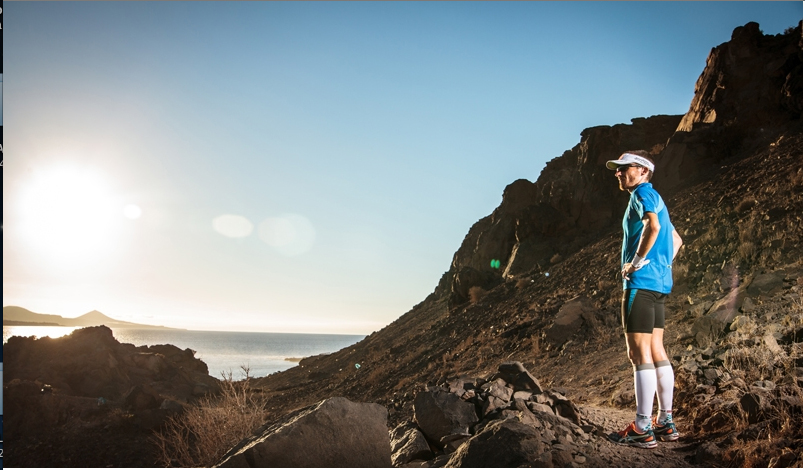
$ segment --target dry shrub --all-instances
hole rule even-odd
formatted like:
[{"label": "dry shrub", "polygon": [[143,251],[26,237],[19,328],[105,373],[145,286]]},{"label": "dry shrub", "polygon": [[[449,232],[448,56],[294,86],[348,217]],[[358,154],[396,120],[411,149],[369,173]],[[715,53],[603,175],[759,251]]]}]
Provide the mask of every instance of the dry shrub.
[{"label": "dry shrub", "polygon": [[482,299],[488,292],[479,286],[474,286],[469,289],[468,293],[471,303],[476,303]]},{"label": "dry shrub", "polygon": [[744,261],[749,262],[754,258],[757,253],[757,249],[755,243],[750,241],[746,241],[741,243],[738,248],[739,261]]},{"label": "dry shrub", "polygon": [[[791,436],[802,436],[802,414],[792,414],[791,410],[782,402],[778,400],[773,400],[771,409],[767,410],[768,418],[750,428],[745,413],[739,423],[735,425],[735,429],[745,429],[744,434],[748,434],[751,428],[754,436],[732,441],[725,449],[724,459],[730,466],[755,468],[762,467],[794,467],[801,468],[803,459],[802,446],[802,441],[791,440]],[[793,398],[802,401],[801,389],[792,389],[798,392],[798,396]]]},{"label": "dry shrub", "polygon": [[265,397],[248,388],[250,379],[248,367],[241,366],[246,376],[244,380],[237,382],[233,380],[231,371],[223,377],[221,393],[215,396],[206,396],[193,405],[188,406],[183,413],[170,418],[162,429],[156,432],[153,438],[159,452],[159,463],[166,467],[211,467],[220,461],[224,454],[236,444],[249,435],[265,422]]},{"label": "dry shrub", "polygon": [[[725,448],[724,461],[731,466],[742,467],[755,467],[800,466],[802,461],[802,446],[791,440],[791,436],[802,436],[802,414],[792,414],[789,403],[775,398],[773,393],[769,398],[769,407],[764,409],[765,419],[751,426],[747,414],[743,413],[736,417],[737,422],[732,424],[732,429],[743,429],[745,436],[733,441]],[[730,349],[724,365],[731,375],[742,378],[748,385],[760,380],[770,380],[784,389],[786,394],[790,394],[795,401],[802,402],[802,389],[797,383],[797,366],[801,364],[801,355],[775,354],[762,345],[745,347],[737,346]]]}]

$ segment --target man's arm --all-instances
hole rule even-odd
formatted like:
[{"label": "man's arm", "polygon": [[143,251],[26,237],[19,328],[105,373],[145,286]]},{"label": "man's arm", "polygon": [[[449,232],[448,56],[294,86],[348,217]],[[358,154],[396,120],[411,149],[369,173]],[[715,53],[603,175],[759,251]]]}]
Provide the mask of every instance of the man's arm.
[{"label": "man's arm", "polygon": [[657,214],[650,212],[646,212],[642,220],[644,226],[641,235],[636,254],[641,257],[645,258],[657,240],[661,227]]},{"label": "man's arm", "polygon": [[678,252],[681,248],[683,245],[683,241],[677,231],[674,229],[672,233],[673,243],[673,256],[672,261],[677,256]]},{"label": "man's arm", "polygon": [[[635,255],[645,258],[657,240],[661,226],[657,215],[652,212],[646,212],[642,220],[644,226],[641,235]],[[639,269],[634,267],[631,262],[627,262],[622,269],[622,275],[625,279],[629,279],[628,275]]]}]

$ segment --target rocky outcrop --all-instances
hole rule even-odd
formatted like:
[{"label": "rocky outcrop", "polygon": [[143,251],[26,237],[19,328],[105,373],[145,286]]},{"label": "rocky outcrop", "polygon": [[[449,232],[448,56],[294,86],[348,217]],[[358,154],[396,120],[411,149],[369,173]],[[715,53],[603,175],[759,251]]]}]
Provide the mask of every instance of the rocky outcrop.
[{"label": "rocky outcrop", "polygon": [[383,406],[370,403],[355,403],[341,397],[327,399],[313,406],[295,413],[276,423],[259,430],[252,436],[243,441],[225,455],[218,467],[250,468],[255,467],[387,467],[391,466],[391,454],[387,424],[388,413]]},{"label": "rocky outcrop", "polygon": [[658,162],[656,175],[667,186],[673,186],[723,160],[729,158],[748,141],[762,136],[772,129],[802,120],[802,21],[798,26],[776,36],[764,35],[760,30],[759,23],[751,22],[734,30],[730,41],[712,49],[707,59],[706,66],[696,83],[694,96],[689,110],[682,119]]},{"label": "rocky outcrop", "polygon": [[91,418],[102,404],[105,409],[115,407],[134,414],[136,423],[148,428],[157,426],[168,416],[195,398],[219,390],[218,381],[207,374],[207,366],[188,349],[183,350],[171,345],[144,347],[118,343],[107,326],[82,328],[62,338],[11,337],[4,346],[5,363],[4,380],[6,416],[5,429],[12,440],[37,429],[63,424],[71,419]]},{"label": "rocky outcrop", "polygon": [[[458,378],[442,386],[429,387],[417,394],[414,403],[414,422],[401,423],[392,433],[393,460],[396,466],[415,465],[415,460],[423,461],[431,455],[431,466],[467,467],[536,465],[541,466],[568,466],[577,456],[576,464],[587,461],[584,443],[591,441],[594,427],[584,422],[577,407],[558,390],[544,390],[537,379],[519,362],[507,362],[500,365],[497,373],[488,379]],[[412,431],[420,431],[430,444],[427,450],[420,440],[418,455],[408,451],[402,443],[407,441],[399,436],[418,436]]]}]

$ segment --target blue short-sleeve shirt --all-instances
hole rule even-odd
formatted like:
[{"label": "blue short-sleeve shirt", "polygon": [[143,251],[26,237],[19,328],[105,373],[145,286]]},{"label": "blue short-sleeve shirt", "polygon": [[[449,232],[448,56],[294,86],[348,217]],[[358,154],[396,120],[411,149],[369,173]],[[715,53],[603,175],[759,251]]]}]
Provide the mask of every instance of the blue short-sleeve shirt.
[{"label": "blue short-sleeve shirt", "polygon": [[674,228],[671,223],[667,208],[661,197],[650,183],[642,183],[635,188],[631,195],[629,203],[624,216],[623,223],[624,236],[623,240],[621,266],[632,260],[637,250],[643,227],[642,220],[646,212],[651,212],[657,215],[661,227],[656,241],[645,258],[651,262],[628,276],[630,280],[624,279],[623,289],[640,289],[653,291],[665,294],[670,293],[673,285],[672,265],[673,255],[673,235]]}]

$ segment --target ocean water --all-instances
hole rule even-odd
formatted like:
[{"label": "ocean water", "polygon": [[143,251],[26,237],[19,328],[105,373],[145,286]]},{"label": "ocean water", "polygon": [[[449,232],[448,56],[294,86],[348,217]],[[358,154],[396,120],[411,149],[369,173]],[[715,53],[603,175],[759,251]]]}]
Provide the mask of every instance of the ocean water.
[{"label": "ocean water", "polygon": [[[243,378],[241,366],[249,366],[251,377],[261,377],[296,366],[299,358],[326,353],[331,353],[352,345],[363,339],[364,335],[346,335],[283,333],[194,331],[184,330],[120,329],[113,328],[113,334],[120,343],[130,343],[136,346],[147,346],[159,344],[171,344],[183,349],[189,348],[196,351],[196,357],[204,361],[208,366],[210,375],[220,378],[223,373],[231,371],[235,379]],[[70,333],[77,328],[71,327],[3,326],[3,344],[12,336],[59,337]]]}]

